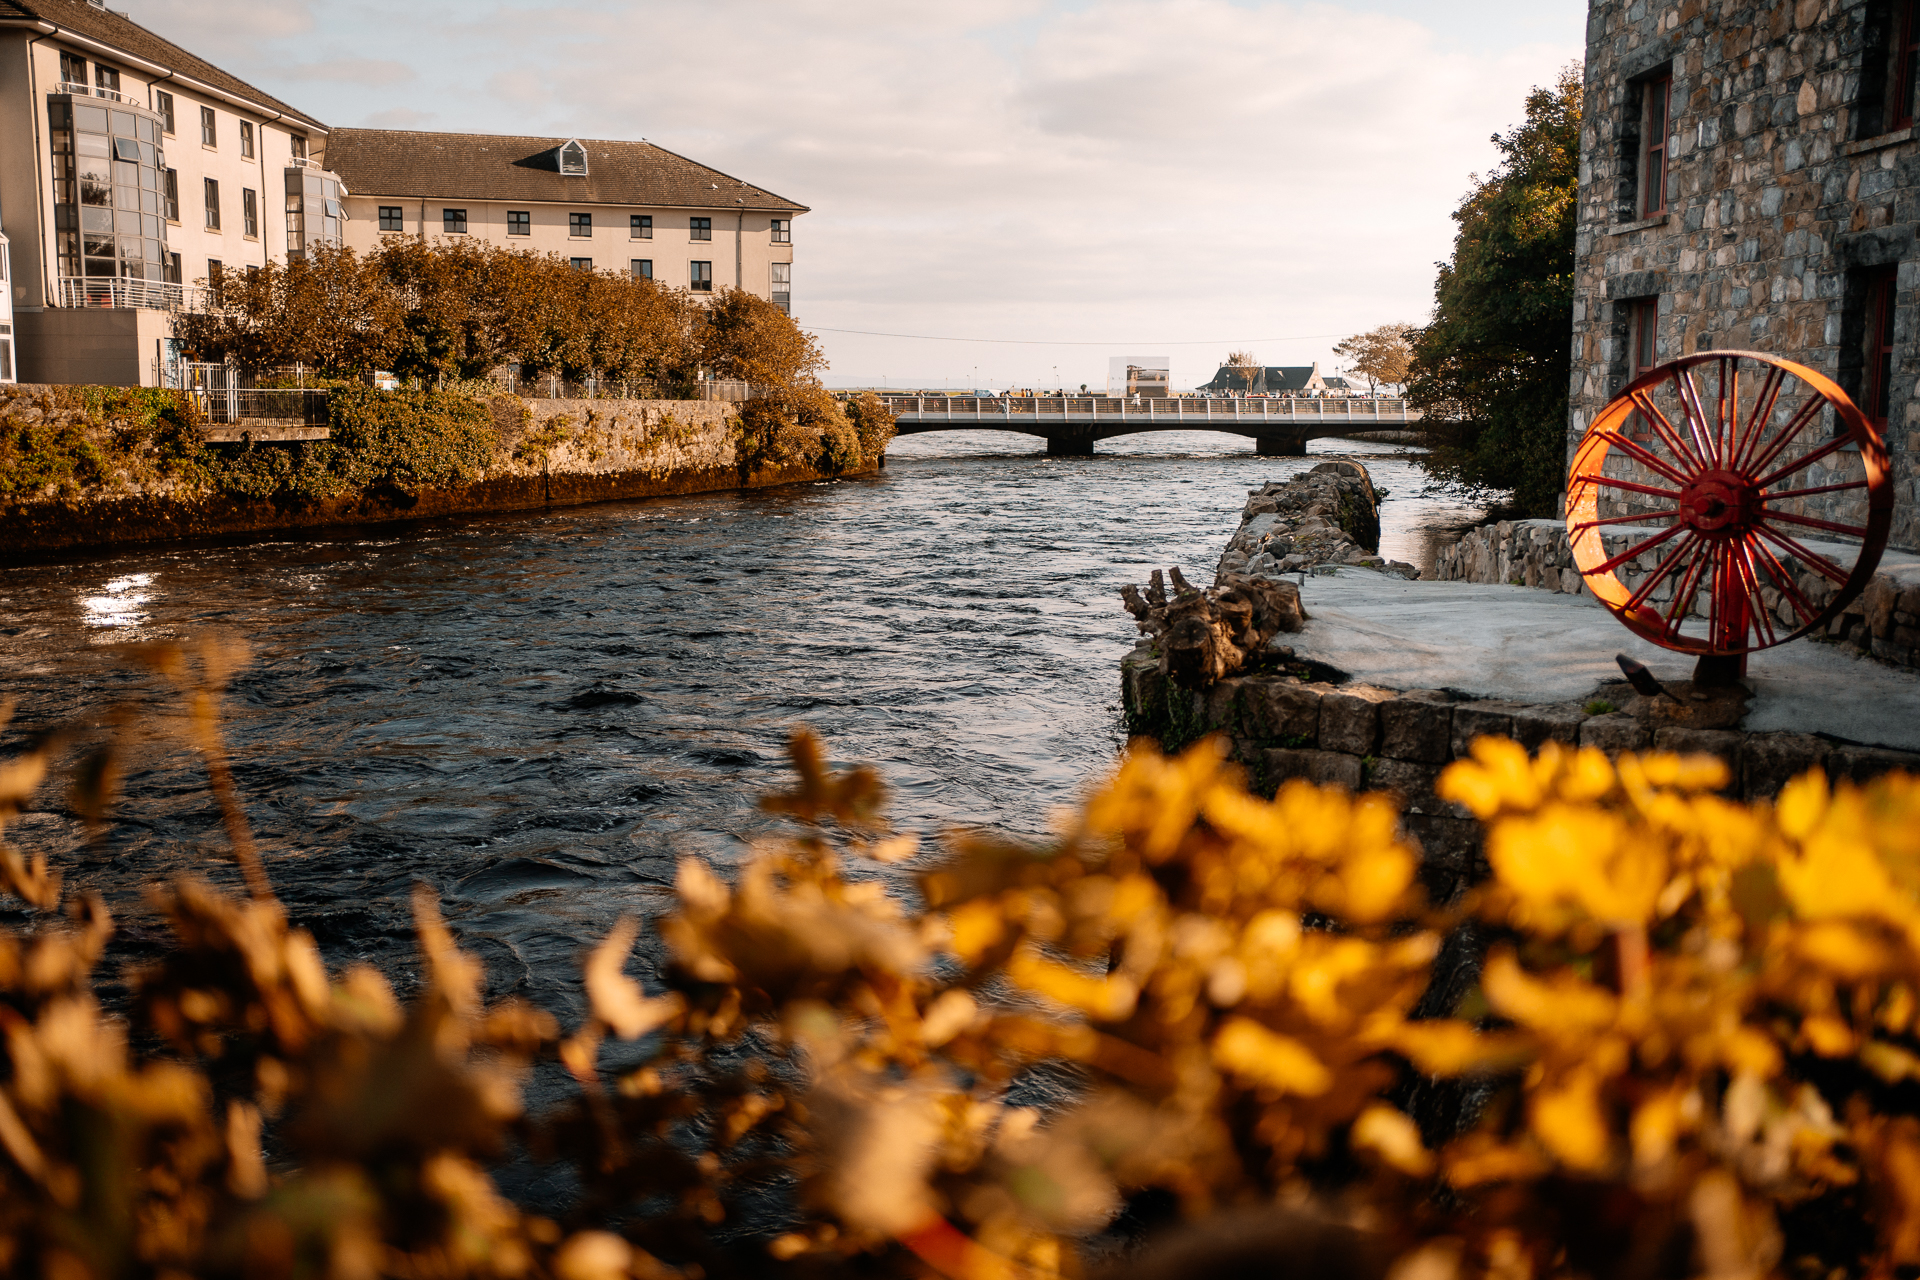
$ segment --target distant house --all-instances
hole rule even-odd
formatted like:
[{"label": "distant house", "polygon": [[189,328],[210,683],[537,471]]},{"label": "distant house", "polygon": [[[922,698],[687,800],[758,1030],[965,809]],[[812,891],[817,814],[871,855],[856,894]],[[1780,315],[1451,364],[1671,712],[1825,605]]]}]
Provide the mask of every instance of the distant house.
[{"label": "distant house", "polygon": [[808,207],[644,141],[595,140],[342,128],[329,138],[327,162],[348,185],[346,244],[364,252],[394,234],[451,240],[470,237],[502,246],[565,255],[581,268],[624,271],[703,294],[725,286],[753,293],[788,311],[791,301],[792,219]]},{"label": "distant house", "polygon": [[1248,370],[1239,366],[1222,365],[1212,380],[1197,389],[1205,391],[1248,393],[1264,393],[1270,395],[1327,392],[1332,384],[1322,377],[1316,362],[1309,366],[1267,366],[1253,370],[1249,386]]}]

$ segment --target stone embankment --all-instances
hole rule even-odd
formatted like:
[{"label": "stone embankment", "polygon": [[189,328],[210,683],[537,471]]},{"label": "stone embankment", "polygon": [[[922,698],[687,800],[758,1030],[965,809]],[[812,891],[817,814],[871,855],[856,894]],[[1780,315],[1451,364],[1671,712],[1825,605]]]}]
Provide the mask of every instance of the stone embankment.
[{"label": "stone embankment", "polygon": [[1418,569],[1400,562],[1388,562],[1377,554],[1380,536],[1379,497],[1364,466],[1352,461],[1338,460],[1321,463],[1308,472],[1249,491],[1240,527],[1230,540],[1217,568],[1216,584],[1233,575],[1273,578],[1330,564],[1375,567],[1410,578],[1418,576]]},{"label": "stone embankment", "polygon": [[[496,436],[487,461],[461,483],[373,484],[334,493],[273,492],[263,496],[165,478],[149,468],[120,472],[84,486],[51,484],[36,492],[0,493],[0,562],[36,559],[84,548],[164,540],[222,537],[416,520],[447,515],[538,509],[614,500],[767,486],[870,473],[885,464],[883,454],[830,474],[814,461],[758,454],[741,430],[733,404],[701,401],[595,400],[527,400],[501,395],[489,404]],[[39,407],[74,399],[76,388],[8,388],[7,413],[38,415],[49,429],[67,428],[74,411]],[[105,443],[127,427],[116,421],[94,421],[83,426]],[[320,445],[257,445],[257,449],[286,449],[293,459]]]},{"label": "stone embankment", "polygon": [[[1558,520],[1501,521],[1471,530],[1436,559],[1435,578],[1476,583],[1501,583],[1571,594],[1585,593],[1582,577],[1574,564],[1565,524]],[[1920,565],[1909,556],[1900,556],[1898,564],[1884,562],[1867,587],[1828,628],[1828,638],[1891,664],[1920,667]],[[1831,581],[1798,565],[1796,583],[1809,602],[1825,608],[1835,592]],[[1658,547],[1621,566],[1622,579],[1630,588],[1656,567],[1665,551]],[[1612,555],[1648,538],[1650,530],[1629,528],[1605,534],[1603,541]],[[1762,597],[1781,623],[1797,627],[1791,607],[1775,588],[1764,588]],[[1675,586],[1670,578],[1658,584],[1649,599],[1663,611],[1671,602]],[[1703,592],[1691,610],[1704,616],[1707,603]]]}]

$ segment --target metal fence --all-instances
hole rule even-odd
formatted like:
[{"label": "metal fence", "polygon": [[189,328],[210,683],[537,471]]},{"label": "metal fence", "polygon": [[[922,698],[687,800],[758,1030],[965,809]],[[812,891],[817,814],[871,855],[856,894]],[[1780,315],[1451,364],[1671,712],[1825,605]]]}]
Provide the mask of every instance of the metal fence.
[{"label": "metal fence", "polygon": [[249,372],[224,364],[180,362],[168,368],[166,383],[188,393],[208,423],[272,422],[283,425],[324,426],[328,424],[328,391],[323,388],[258,386],[259,382],[305,381],[307,374],[303,367]]},{"label": "metal fence", "polygon": [[150,309],[173,311],[196,311],[205,309],[211,297],[210,291],[200,286],[118,277],[80,277],[64,276],[58,280],[59,306],[66,308],[97,308]]},{"label": "metal fence", "polygon": [[714,380],[697,382],[687,386],[664,388],[653,380],[590,379],[573,381],[556,376],[523,377],[515,374],[501,374],[489,379],[494,385],[509,393],[536,399],[686,399],[738,403],[767,393],[770,388],[741,381]]}]

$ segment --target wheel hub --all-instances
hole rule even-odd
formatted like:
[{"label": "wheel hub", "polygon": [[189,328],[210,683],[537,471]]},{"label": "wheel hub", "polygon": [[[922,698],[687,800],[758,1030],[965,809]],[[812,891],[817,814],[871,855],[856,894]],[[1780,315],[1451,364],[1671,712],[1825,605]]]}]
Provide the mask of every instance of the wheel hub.
[{"label": "wheel hub", "polygon": [[1702,472],[1682,490],[1679,502],[1680,519],[1703,535],[1723,538],[1740,536],[1757,522],[1759,495],[1757,489],[1742,474],[1722,469]]}]

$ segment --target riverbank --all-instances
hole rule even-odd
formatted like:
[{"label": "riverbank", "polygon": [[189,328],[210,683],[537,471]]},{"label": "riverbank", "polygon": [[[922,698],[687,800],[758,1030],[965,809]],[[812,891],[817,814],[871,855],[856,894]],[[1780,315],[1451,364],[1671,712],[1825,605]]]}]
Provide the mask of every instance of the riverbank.
[{"label": "riverbank", "polygon": [[706,401],[486,399],[434,393],[337,392],[330,439],[292,443],[211,444],[188,404],[165,393],[23,386],[7,389],[0,403],[0,460],[12,483],[0,485],[0,563],[31,563],[75,551],[187,539],[215,539],[581,505],[615,500],[766,487],[872,473],[884,465],[885,433],[826,449],[803,429],[753,430],[743,425],[736,405]]}]

